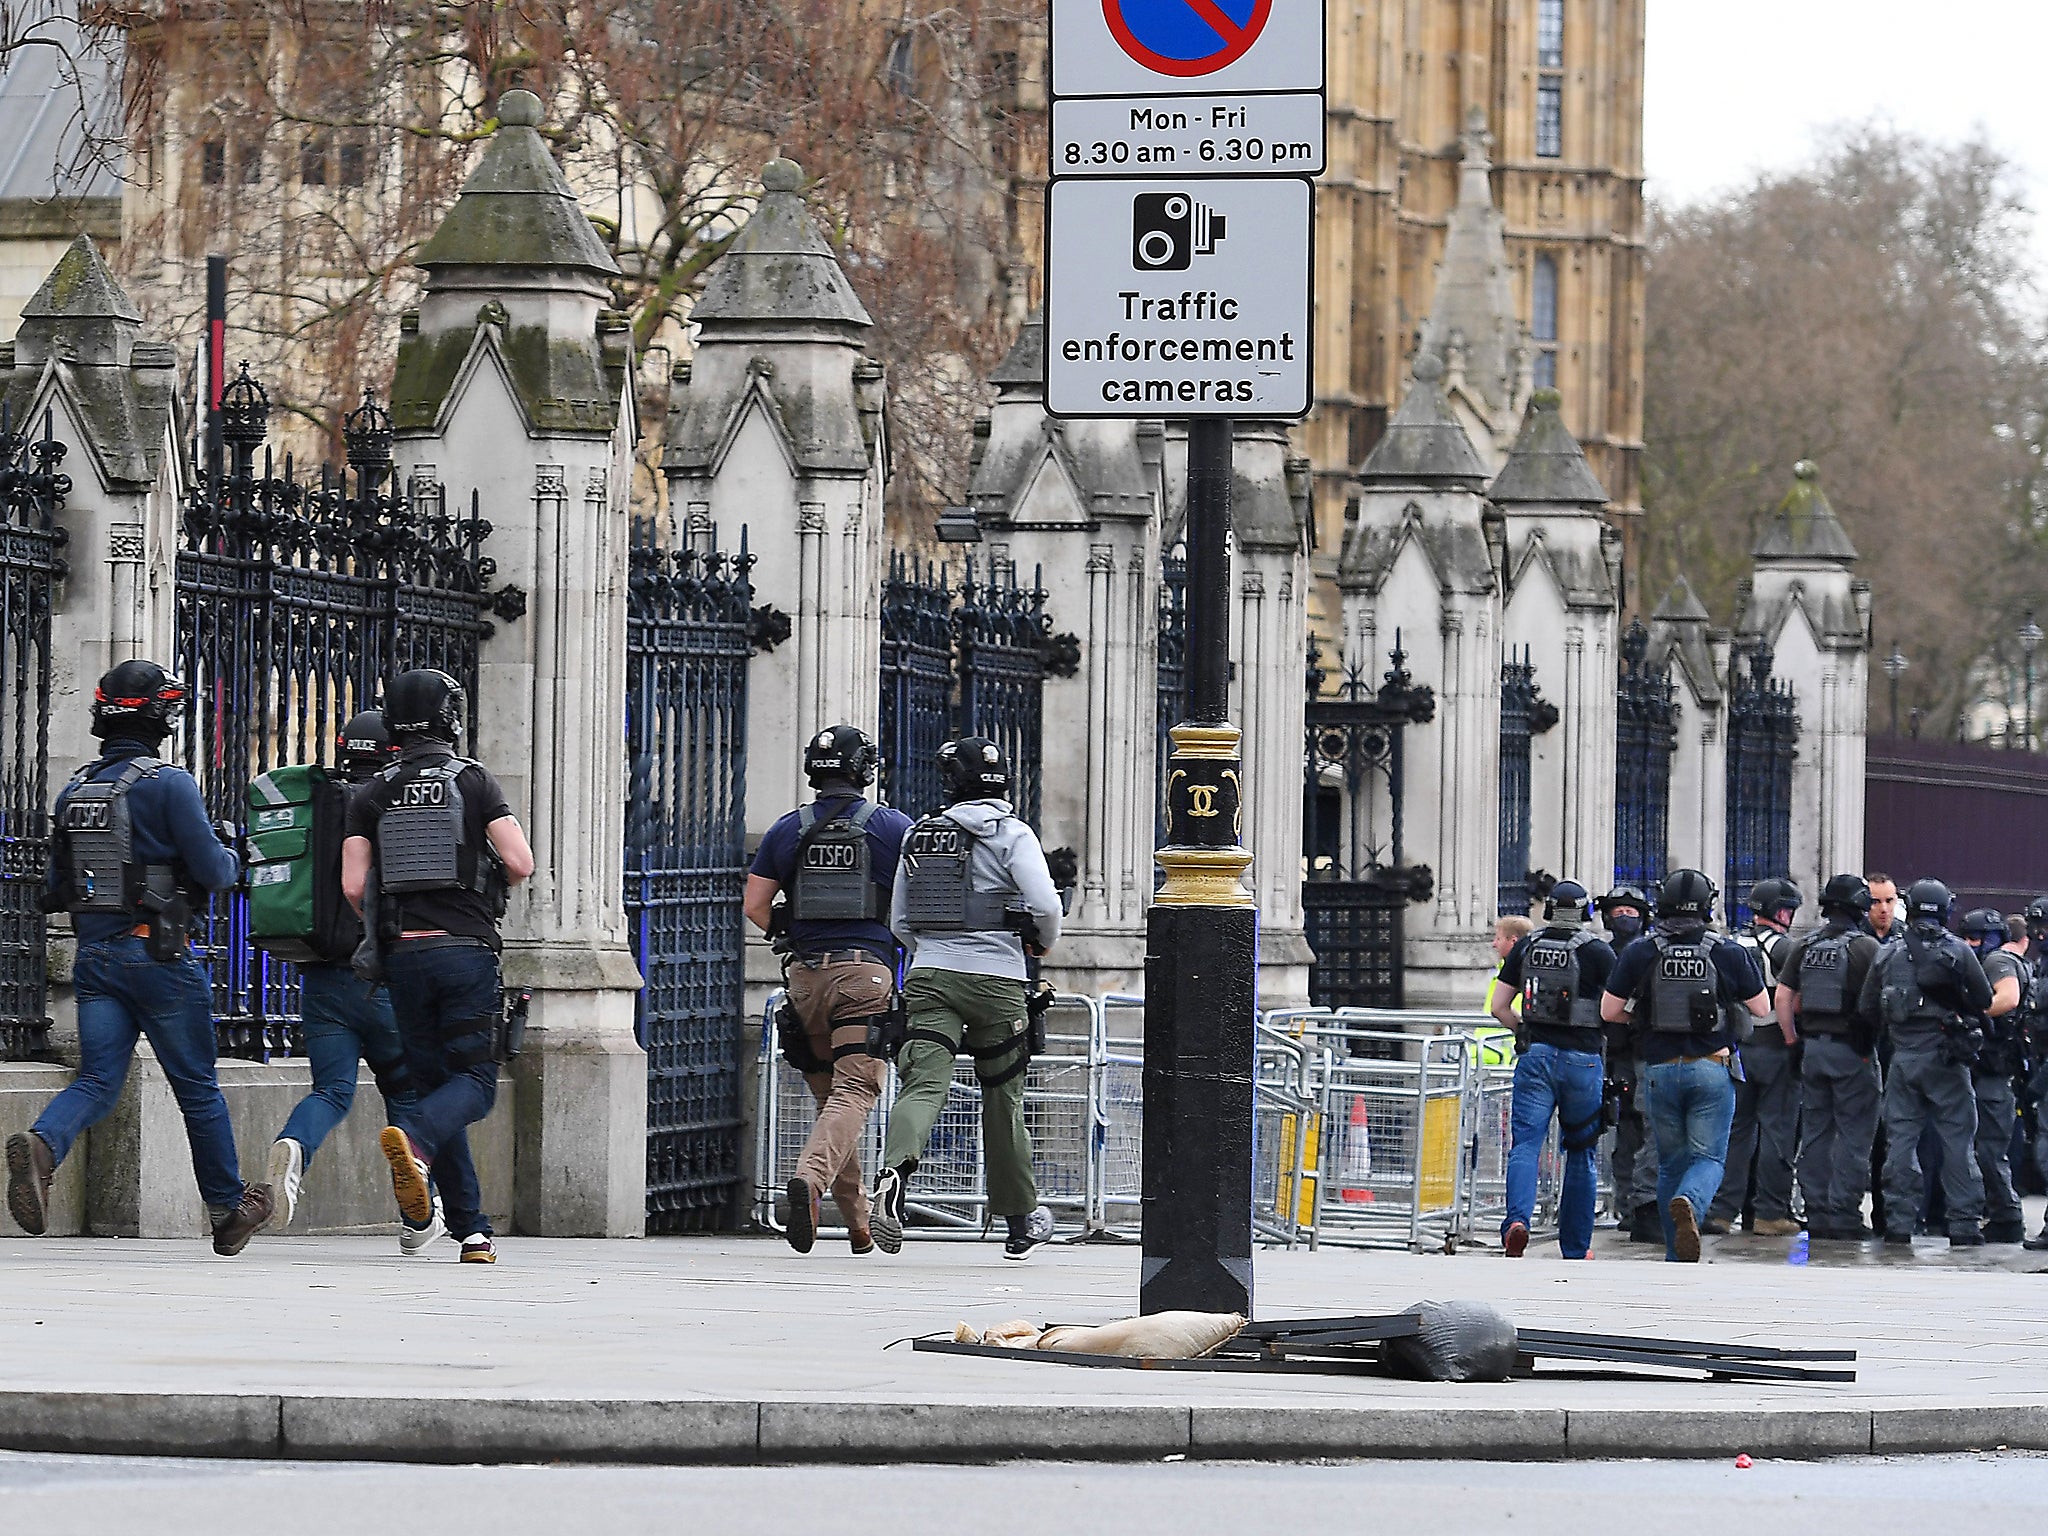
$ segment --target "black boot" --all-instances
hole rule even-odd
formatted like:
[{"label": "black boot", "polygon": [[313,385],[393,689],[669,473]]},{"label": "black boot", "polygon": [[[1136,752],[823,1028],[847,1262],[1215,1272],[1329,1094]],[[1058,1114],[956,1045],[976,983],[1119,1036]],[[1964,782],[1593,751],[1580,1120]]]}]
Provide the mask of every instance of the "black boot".
[{"label": "black boot", "polygon": [[1664,1236],[1661,1219],[1654,1204],[1646,1203],[1636,1207],[1632,1215],[1629,1230],[1629,1242],[1664,1244]]},{"label": "black boot", "polygon": [[1984,1223],[1982,1234],[1985,1243],[2003,1245],[2025,1243],[2026,1235],[2023,1221],[2017,1218],[1991,1221]]}]

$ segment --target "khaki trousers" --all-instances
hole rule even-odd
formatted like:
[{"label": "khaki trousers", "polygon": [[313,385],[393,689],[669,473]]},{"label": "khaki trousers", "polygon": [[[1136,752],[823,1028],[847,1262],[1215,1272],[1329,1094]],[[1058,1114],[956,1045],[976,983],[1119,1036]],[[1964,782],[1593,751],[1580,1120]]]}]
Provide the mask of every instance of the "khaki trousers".
[{"label": "khaki trousers", "polygon": [[890,968],[877,960],[815,965],[793,962],[786,977],[790,1001],[807,1034],[813,1055],[831,1063],[830,1070],[805,1075],[820,1110],[797,1165],[796,1175],[821,1194],[829,1188],[843,1218],[857,1230],[868,1227],[868,1203],[859,1156],[860,1142],[867,1119],[877,1104],[884,1079],[885,1062],[864,1053],[869,1018],[887,1010],[894,983]]}]

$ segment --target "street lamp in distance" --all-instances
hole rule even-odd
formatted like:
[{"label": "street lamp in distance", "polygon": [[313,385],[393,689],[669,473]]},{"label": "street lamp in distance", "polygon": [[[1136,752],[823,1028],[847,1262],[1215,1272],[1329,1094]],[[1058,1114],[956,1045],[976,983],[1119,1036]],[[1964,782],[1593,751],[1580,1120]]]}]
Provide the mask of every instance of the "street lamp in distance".
[{"label": "street lamp in distance", "polygon": [[1910,660],[1899,650],[1896,640],[1890,652],[1883,660],[1882,666],[1889,682],[1890,725],[1891,733],[1895,738],[1898,734],[1899,716],[1899,681],[1910,666]]},{"label": "street lamp in distance", "polygon": [[2025,750],[2034,751],[2034,739],[2032,705],[2032,667],[2034,655],[2043,638],[2043,630],[2036,624],[2033,610],[2029,607],[2026,611],[2024,623],[2016,635],[2023,656],[2023,709]]}]

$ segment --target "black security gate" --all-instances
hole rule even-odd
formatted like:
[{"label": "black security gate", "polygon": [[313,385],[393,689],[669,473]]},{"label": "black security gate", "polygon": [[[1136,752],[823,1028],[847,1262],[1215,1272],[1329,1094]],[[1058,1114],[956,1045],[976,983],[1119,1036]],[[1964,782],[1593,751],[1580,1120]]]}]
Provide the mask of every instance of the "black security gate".
[{"label": "black security gate", "polygon": [[1541,695],[1527,646],[1518,662],[1510,655],[1503,663],[1499,750],[1500,762],[1497,910],[1500,915],[1527,915],[1532,898],[1530,860],[1532,791],[1532,738],[1552,728],[1560,717],[1555,706]]},{"label": "black security gate", "polygon": [[648,1058],[647,1227],[650,1234],[713,1230],[730,1224],[741,1179],[741,1075],[745,1020],[742,909],[745,863],[747,684],[752,596],[744,532],[738,556],[660,547],[648,531],[637,536],[631,550],[627,636],[627,723],[630,777],[626,824],[625,903],[644,986],[637,1001],[637,1033]]},{"label": "black security gate", "polygon": [[1668,845],[1670,776],[1679,712],[1669,665],[1652,668],[1647,662],[1649,635],[1640,620],[1632,622],[1622,642],[1622,665],[1617,686],[1615,881],[1653,892],[1664,877]]},{"label": "black security gate", "polygon": [[[336,729],[355,711],[378,702],[386,678],[413,666],[447,671],[467,689],[474,731],[479,647],[492,628],[487,613],[510,621],[525,613],[525,594],[516,587],[490,588],[496,565],[482,550],[491,529],[475,503],[452,515],[438,486],[409,495],[392,484],[391,419],[369,394],[344,420],[347,469],[302,481],[288,459],[280,475],[265,451],[259,473],[256,458],[267,433],[268,398],[245,368],[222,396],[227,465],[216,485],[203,474],[184,514],[185,545],[176,562],[178,664],[193,694],[180,745],[213,817],[243,827],[248,784],[275,765],[327,761]],[[212,975],[221,1051],[258,1060],[297,1049],[298,991],[295,970],[248,945],[246,897],[238,892],[213,900],[197,932]]]},{"label": "black security gate", "polygon": [[887,802],[913,816],[925,815],[944,804],[935,762],[938,748],[951,735],[980,735],[995,741],[1009,757],[1014,777],[1012,802],[1019,817],[1035,826],[1040,817],[1042,686],[1047,674],[1066,676],[1078,669],[1078,643],[1070,636],[1053,636],[1036,579],[1029,589],[1018,585],[1013,566],[999,565],[983,580],[971,560],[957,586],[947,569],[896,556],[882,595],[880,665],[881,783]]},{"label": "black security gate", "polygon": [[48,731],[50,696],[50,629],[53,586],[68,573],[61,552],[69,536],[56,522],[70,488],[70,478],[58,471],[66,448],[52,438],[48,415],[34,440],[13,428],[11,416],[0,412],[0,689],[0,881],[0,1061],[45,1056],[50,1048],[47,1013],[46,928],[41,901],[48,856]]},{"label": "black security gate", "polygon": [[1314,955],[1309,981],[1310,1002],[1325,1007],[1367,1006],[1397,1008],[1403,1006],[1402,913],[1411,901],[1427,900],[1433,893],[1433,874],[1427,866],[1405,864],[1402,842],[1403,730],[1434,718],[1434,690],[1411,679],[1397,632],[1390,669],[1375,690],[1358,667],[1348,669],[1338,697],[1321,697],[1322,675],[1312,648],[1306,721],[1303,903],[1307,938]]},{"label": "black security gate", "polygon": [[1727,754],[1726,831],[1728,869],[1723,901],[1731,924],[1748,921],[1747,893],[1758,880],[1789,876],[1789,843],[1792,775],[1799,730],[1796,701],[1789,685],[1771,677],[1773,655],[1767,645],[1759,644],[1748,652],[1748,667],[1732,666]]}]

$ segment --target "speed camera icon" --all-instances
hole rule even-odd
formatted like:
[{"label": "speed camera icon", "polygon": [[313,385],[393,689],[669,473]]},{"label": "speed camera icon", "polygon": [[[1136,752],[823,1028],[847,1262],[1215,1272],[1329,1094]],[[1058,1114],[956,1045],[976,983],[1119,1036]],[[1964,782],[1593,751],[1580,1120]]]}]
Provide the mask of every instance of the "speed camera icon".
[{"label": "speed camera icon", "polygon": [[1193,256],[1211,254],[1225,237],[1226,217],[1184,192],[1140,193],[1133,197],[1133,267],[1139,271],[1179,271],[1189,268]]}]

